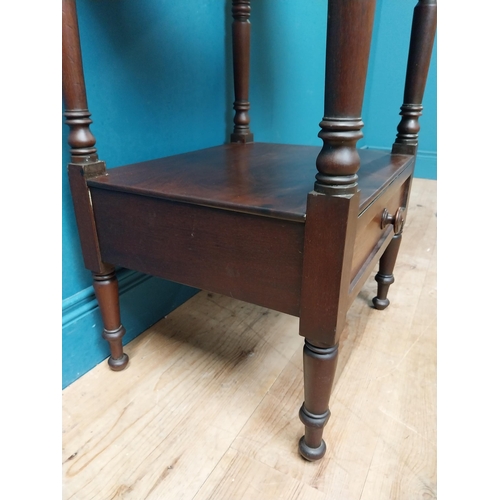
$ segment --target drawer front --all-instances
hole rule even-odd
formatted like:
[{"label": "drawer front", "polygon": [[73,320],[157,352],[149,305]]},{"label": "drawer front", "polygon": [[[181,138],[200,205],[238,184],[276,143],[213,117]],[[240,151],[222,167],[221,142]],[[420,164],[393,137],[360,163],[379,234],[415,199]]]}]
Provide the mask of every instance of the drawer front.
[{"label": "drawer front", "polygon": [[302,275],[302,253],[304,245],[304,224],[289,221],[234,212],[147,197],[134,194],[93,188],[92,196],[97,229],[103,259],[110,263],[194,287],[222,294],[279,311],[298,316],[299,312]]},{"label": "drawer front", "polygon": [[357,232],[355,241],[351,271],[351,290],[360,277],[370,272],[376,263],[378,250],[387,244],[394,234],[392,223],[382,227],[382,221],[385,209],[390,215],[394,216],[400,207],[406,207],[411,181],[411,177],[403,176],[389,186],[382,195],[377,198],[363,213],[359,215],[357,223]]}]

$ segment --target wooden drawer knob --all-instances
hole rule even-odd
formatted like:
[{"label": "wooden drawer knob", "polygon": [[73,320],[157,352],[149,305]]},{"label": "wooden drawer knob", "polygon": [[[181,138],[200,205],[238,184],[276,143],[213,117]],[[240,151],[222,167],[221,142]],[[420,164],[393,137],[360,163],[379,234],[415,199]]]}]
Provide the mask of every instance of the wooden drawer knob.
[{"label": "wooden drawer knob", "polygon": [[387,208],[385,208],[382,214],[381,221],[381,228],[384,229],[387,225],[392,224],[394,227],[394,233],[398,234],[402,232],[405,221],[405,215],[406,207],[399,207],[395,215],[390,214]]}]

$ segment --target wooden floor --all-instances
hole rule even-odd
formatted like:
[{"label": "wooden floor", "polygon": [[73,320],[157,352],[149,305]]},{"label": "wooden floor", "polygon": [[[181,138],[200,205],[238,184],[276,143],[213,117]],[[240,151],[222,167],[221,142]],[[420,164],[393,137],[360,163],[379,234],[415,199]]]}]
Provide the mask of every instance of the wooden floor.
[{"label": "wooden floor", "polygon": [[390,291],[391,306],[383,312],[369,307],[377,284],[371,279],[351,307],[342,339],[337,377],[330,404],[332,415],[324,434],[328,449],[323,461],[308,463],[297,454],[297,442],[304,431],[297,414],[302,401],[302,339],[298,334],[298,319],[225,297],[202,292],[130,343],[126,349],[132,362],[124,372],[112,373],[104,362],[63,390],[63,499],[104,499],[152,500],[157,499],[253,499],[426,500],[436,498],[436,181],[416,179],[393,286]]}]

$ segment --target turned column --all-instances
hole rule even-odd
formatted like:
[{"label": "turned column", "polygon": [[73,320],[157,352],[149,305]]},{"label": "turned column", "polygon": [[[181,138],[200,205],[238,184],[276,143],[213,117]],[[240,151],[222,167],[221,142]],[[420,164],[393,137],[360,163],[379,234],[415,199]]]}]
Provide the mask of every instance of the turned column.
[{"label": "turned column", "polygon": [[305,434],[299,442],[299,453],[308,460],[317,460],[324,456],[327,447],[321,435],[330,415],[329,403],[336,367],[339,337],[344,326],[348,305],[348,294],[353,250],[359,206],[359,192],[357,182],[360,158],[356,149],[357,141],[363,136],[361,115],[376,0],[329,0],[328,5],[324,115],[319,136],[324,141],[316,163],[317,171],[314,191],[308,194],[305,232],[303,276],[301,299],[300,334],[305,337],[304,358],[304,403],[298,415],[305,426]]},{"label": "turned column", "polygon": [[93,284],[103,320],[104,326],[103,337],[110,343],[111,355],[108,361],[110,367],[114,370],[121,370],[128,364],[128,356],[123,353],[122,340],[125,330],[120,321],[120,316],[118,286],[114,269],[110,264],[102,262],[91,199],[91,194],[85,181],[89,178],[105,174],[106,164],[98,159],[95,138],[90,130],[91,115],[88,109],[84,76],[83,71],[78,23],[75,0],[62,0],[62,31],[63,45],[62,49],[63,93],[65,108],[64,115],[70,130],[68,141],[70,148],[71,160],[68,166],[69,181],[85,266],[93,272]]},{"label": "turned column", "polygon": [[316,347],[306,340],[303,351],[304,385],[304,402],[299,412],[299,417],[305,428],[305,435],[299,440],[299,450],[302,456],[311,462],[323,457],[326,451],[326,445],[322,437],[324,427],[330,418],[329,401],[334,379],[335,370],[337,363],[338,344],[332,347]]},{"label": "turned column", "polygon": [[375,308],[379,310],[383,310],[389,306],[390,302],[387,297],[389,288],[395,281],[393,273],[401,242],[402,233],[394,235],[389,245],[380,259],[379,266],[379,270],[375,277],[377,284],[377,296],[372,299],[372,302]]},{"label": "turned column", "polygon": [[66,123],[70,129],[68,140],[70,146],[71,162],[76,163],[97,163],[97,151],[95,147],[96,140],[89,127],[92,122],[88,108],[81,54],[80,41],[75,0],[63,0],[62,11],[62,34],[63,38],[62,55],[62,81]]},{"label": "turned column", "polygon": [[323,119],[320,124],[321,130],[318,135],[323,141],[323,146],[316,163],[318,171],[315,187],[316,191],[333,195],[345,195],[357,192],[357,174],[360,164],[360,159],[356,147],[357,141],[363,137],[361,130],[363,126],[361,114],[367,71],[367,64],[370,48],[375,4],[375,0],[358,0],[354,2],[345,0],[329,0],[328,5],[325,86],[325,111]]},{"label": "turned column", "polygon": [[[414,10],[406,75],[403,103],[400,114],[402,118],[397,128],[397,136],[392,148],[392,154],[408,154],[415,155],[418,147],[418,134],[420,130],[419,118],[422,114],[423,107],[422,102],[432,53],[437,21],[437,6],[435,0],[420,0]],[[393,273],[401,243],[405,211],[405,207],[401,207],[395,215],[385,214],[387,221],[382,218],[382,226],[386,222],[394,224],[394,234],[391,242],[380,259],[379,270],[375,277],[377,284],[377,296],[372,299],[375,309],[382,310],[388,307],[390,303],[388,296],[389,287],[395,282]]]},{"label": "turned column", "polygon": [[390,302],[387,297],[389,288],[395,281],[393,273],[401,243],[403,229],[405,221],[405,207],[400,207],[395,215],[391,215],[386,209],[382,216],[381,229],[390,224],[394,226],[394,235],[390,243],[380,259],[379,266],[379,270],[375,277],[377,284],[377,296],[372,299],[372,303],[376,309],[381,310],[387,308]]},{"label": "turned column", "polygon": [[253,141],[253,134],[250,130],[250,120],[249,111],[250,107],[249,96],[250,56],[250,34],[251,26],[249,21],[251,8],[250,4],[250,0],[232,0],[232,14],[234,20],[232,24],[233,62],[234,87],[235,99],[233,107],[235,111],[234,120],[234,130],[231,136],[231,142],[248,143]]},{"label": "turned column", "polygon": [[418,143],[418,133],[420,129],[419,118],[422,114],[423,107],[422,102],[432,53],[437,21],[437,5],[435,0],[420,0],[414,9],[405,85],[403,103],[400,114],[402,118],[397,128],[397,136],[392,149],[392,154],[416,154]]},{"label": "turned column", "polygon": [[105,274],[94,274],[94,280],[93,285],[103,321],[104,329],[101,336],[109,343],[111,354],[108,360],[108,364],[111,369],[115,371],[119,371],[125,368],[128,363],[129,357],[123,351],[122,339],[125,333],[125,329],[121,323],[119,303],[118,284],[115,271]]}]

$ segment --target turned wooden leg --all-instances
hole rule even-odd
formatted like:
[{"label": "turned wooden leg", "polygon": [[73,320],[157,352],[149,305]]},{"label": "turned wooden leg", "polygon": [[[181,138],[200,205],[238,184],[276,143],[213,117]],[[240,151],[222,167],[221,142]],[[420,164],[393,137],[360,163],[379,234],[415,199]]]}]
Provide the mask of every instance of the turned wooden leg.
[{"label": "turned wooden leg", "polygon": [[377,296],[372,299],[373,304],[376,309],[381,310],[385,309],[390,303],[390,302],[387,296],[390,285],[394,283],[394,279],[393,272],[401,242],[402,233],[394,235],[391,242],[380,259],[379,271],[375,277],[375,279],[378,283]]},{"label": "turned wooden leg", "polygon": [[121,323],[119,303],[118,284],[115,271],[105,274],[93,274],[94,280],[93,285],[103,321],[104,327],[102,335],[105,340],[109,342],[111,355],[108,361],[109,366],[112,370],[117,371],[123,370],[127,365],[129,360],[128,355],[123,352],[122,338],[125,333],[125,329]]},{"label": "turned wooden leg", "polygon": [[314,346],[306,338],[303,353],[304,377],[304,402],[299,411],[299,418],[305,426],[305,435],[299,440],[299,452],[307,460],[314,461],[322,458],[326,451],[326,445],[322,437],[324,428],[330,416],[329,403],[337,361],[338,345],[326,348]]}]

